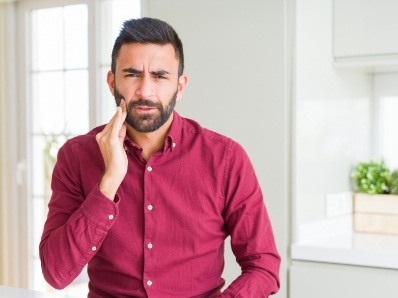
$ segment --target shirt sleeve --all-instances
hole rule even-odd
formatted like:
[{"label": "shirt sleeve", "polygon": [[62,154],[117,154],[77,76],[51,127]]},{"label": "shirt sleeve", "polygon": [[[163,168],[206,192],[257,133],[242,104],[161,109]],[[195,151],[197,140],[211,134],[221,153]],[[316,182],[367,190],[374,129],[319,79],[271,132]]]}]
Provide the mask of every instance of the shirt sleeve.
[{"label": "shirt sleeve", "polygon": [[236,143],[231,143],[231,147],[227,154],[227,163],[225,175],[226,183],[225,189],[226,203],[224,217],[228,231],[231,237],[231,247],[237,261],[241,268],[242,272],[219,297],[266,297],[277,292],[280,286],[279,280],[280,257],[277,251],[270,220],[264,203],[262,193],[252,165],[247,155],[241,146]]},{"label": "shirt sleeve", "polygon": [[61,289],[67,286],[77,277],[84,267],[93,257],[100,247],[108,231],[118,217],[118,198],[116,197],[114,203],[102,194],[96,185],[89,194],[85,197],[82,187],[78,160],[73,153],[72,146],[67,142],[59,151],[52,178],[52,195],[49,205],[49,211],[42,236],[39,249],[43,275],[47,282],[55,288]]}]

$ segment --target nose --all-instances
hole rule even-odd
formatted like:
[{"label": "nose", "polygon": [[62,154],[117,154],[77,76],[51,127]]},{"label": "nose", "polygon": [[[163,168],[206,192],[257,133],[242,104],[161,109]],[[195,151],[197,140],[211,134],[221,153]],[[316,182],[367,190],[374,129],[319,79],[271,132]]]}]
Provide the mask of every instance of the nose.
[{"label": "nose", "polygon": [[144,99],[150,99],[154,94],[154,85],[150,77],[146,76],[144,76],[140,79],[136,93],[137,95]]}]

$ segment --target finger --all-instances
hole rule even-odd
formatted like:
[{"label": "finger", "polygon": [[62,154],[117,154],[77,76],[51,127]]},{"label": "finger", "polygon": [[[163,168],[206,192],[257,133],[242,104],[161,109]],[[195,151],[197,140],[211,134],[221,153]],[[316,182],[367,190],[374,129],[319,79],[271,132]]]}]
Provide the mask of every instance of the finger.
[{"label": "finger", "polygon": [[126,132],[127,128],[125,124],[124,123],[119,131],[119,132],[118,136],[121,143],[123,143],[126,136]]},{"label": "finger", "polygon": [[124,98],[123,99],[122,97],[120,106],[122,111],[121,117],[121,121],[124,122],[126,118],[127,114],[127,104]]},{"label": "finger", "polygon": [[115,124],[115,123],[117,120],[119,116],[118,115],[120,108],[121,107],[118,107],[115,113],[108,123],[104,128],[101,133],[104,134],[105,134],[110,131]]},{"label": "finger", "polygon": [[112,122],[112,129],[114,128],[118,130],[122,127],[121,126],[123,123],[124,122],[122,108],[124,100],[125,99],[122,99],[120,104],[117,108],[116,112],[110,123]]},{"label": "finger", "polygon": [[124,98],[121,98],[120,103],[115,113],[111,119],[108,123],[100,133],[100,135],[105,135],[109,133],[110,134],[117,135],[124,122],[127,115],[127,113],[126,102]]},{"label": "finger", "polygon": [[109,124],[110,124],[110,126],[109,128],[111,133],[117,135],[122,125],[124,120],[122,120],[122,108],[119,106],[114,116]]}]

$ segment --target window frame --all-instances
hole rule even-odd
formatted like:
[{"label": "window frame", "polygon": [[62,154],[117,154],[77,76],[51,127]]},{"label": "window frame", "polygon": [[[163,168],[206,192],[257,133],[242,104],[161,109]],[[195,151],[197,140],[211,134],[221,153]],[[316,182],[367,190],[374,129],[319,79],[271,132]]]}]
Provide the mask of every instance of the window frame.
[{"label": "window frame", "polygon": [[5,284],[18,286],[26,284],[27,280],[22,273],[24,269],[24,252],[20,245],[19,236],[16,232],[19,228],[21,220],[19,215],[22,205],[18,195],[19,186],[22,177],[18,174],[22,172],[23,165],[18,162],[18,156],[19,147],[17,142],[18,138],[17,133],[19,131],[20,124],[17,118],[17,58],[17,32],[16,11],[14,3],[0,3],[0,59],[1,63],[0,76],[1,80],[0,85],[0,118],[1,128],[0,132],[1,148],[0,161],[2,166],[0,175],[1,197],[0,205],[2,212],[0,224],[0,253],[1,258],[0,277],[0,283]]}]

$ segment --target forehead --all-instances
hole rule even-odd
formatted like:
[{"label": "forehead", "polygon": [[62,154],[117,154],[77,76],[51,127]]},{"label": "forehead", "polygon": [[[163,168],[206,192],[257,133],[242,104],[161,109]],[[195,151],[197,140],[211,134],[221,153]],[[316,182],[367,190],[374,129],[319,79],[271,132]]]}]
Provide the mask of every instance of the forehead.
[{"label": "forehead", "polygon": [[153,44],[133,43],[128,44],[123,44],[120,50],[119,54],[117,58],[117,68],[131,67],[148,68],[150,67],[155,68],[161,67],[174,68],[174,67],[178,68],[178,64],[179,62],[175,50],[171,44],[161,45]]}]

